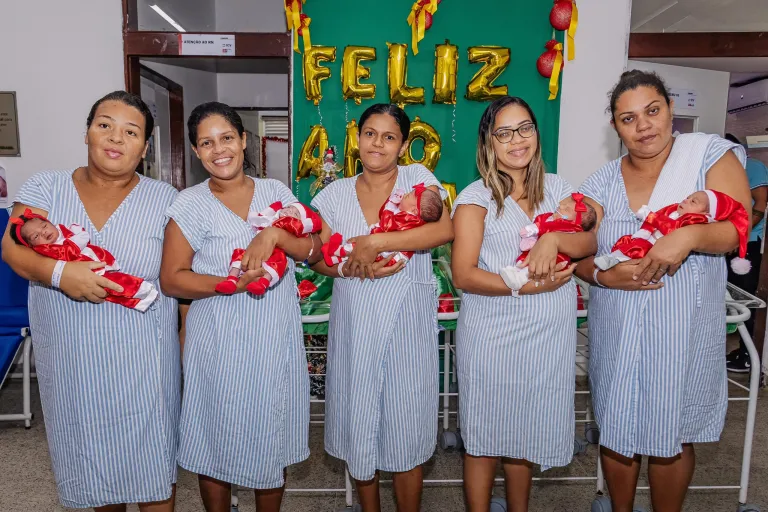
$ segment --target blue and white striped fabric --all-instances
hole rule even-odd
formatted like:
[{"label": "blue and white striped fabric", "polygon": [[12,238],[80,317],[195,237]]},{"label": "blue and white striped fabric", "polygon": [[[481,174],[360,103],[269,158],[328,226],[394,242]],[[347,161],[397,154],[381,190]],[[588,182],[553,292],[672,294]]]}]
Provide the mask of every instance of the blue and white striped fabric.
[{"label": "blue and white striped fabric", "polygon": [[[180,395],[180,361],[177,322],[177,302],[161,293],[145,314],[113,303],[95,304],[71,300],[61,292],[36,283],[30,283],[29,308],[37,373],[48,441],[60,500],[64,506],[76,508],[99,507],[107,504],[161,501],[170,497],[177,470],[176,459]],[[141,277],[158,287],[165,223],[164,211],[178,194],[170,185],[140,176],[139,182],[99,231],[91,223],[74,185],[71,171],[40,173],[30,178],[21,188],[15,202],[46,210],[52,223],[79,224],[87,230],[93,243],[110,251],[116,258],[124,272]]]},{"label": "blue and white striped fabric", "polygon": [[[485,296],[464,292],[457,330],[457,358],[462,434],[467,452],[474,456],[498,456],[522,459],[541,465],[542,469],[567,465],[573,454],[576,331],[575,327],[576,299],[575,285],[572,281],[552,292],[518,297],[506,296]],[[454,202],[454,213],[460,205],[477,205],[487,210],[478,264],[479,269],[494,273],[513,263],[519,255],[520,229],[532,222],[512,198],[506,197],[503,216],[497,218],[497,207],[488,188],[479,179],[463,190]],[[545,198],[534,215],[555,211],[560,201],[573,193],[571,186],[559,176],[548,173],[545,178]]]},{"label": "blue and white striped fabric", "polygon": [[[187,470],[246,487],[260,489],[276,488],[283,485],[283,468],[308,458],[309,402],[309,381],[293,261],[289,258],[289,267],[280,282],[260,297],[245,293],[192,301],[186,320],[186,337],[184,355],[184,390],[180,432],[179,465]],[[246,248],[254,236],[251,226],[212,195],[207,181],[181,192],[167,213],[177,224],[195,252],[192,269],[195,273],[225,277],[228,273],[231,254],[235,248]],[[261,211],[277,200],[286,204],[298,201],[280,181],[259,178],[255,185],[250,211]]]},{"label": "blue and white striped fabric", "polygon": [[[725,360],[725,308],[726,270],[723,256],[692,254],[673,277],[664,276],[664,288],[653,291],[623,291],[592,287],[590,291],[589,318],[590,355],[589,370],[595,415],[601,429],[600,444],[626,457],[638,454],[671,458],[682,451],[681,443],[717,442],[722,429],[727,405],[727,386]],[[598,254],[606,254],[619,237],[637,231],[641,223],[630,209],[619,159],[607,164],[586,180],[580,190],[603,207],[604,216],[598,231]],[[679,161],[684,176],[692,165],[696,169],[694,185],[681,184],[681,189],[705,190],[706,172],[729,150],[733,149],[743,164],[746,157],[742,148],[716,136],[710,142],[702,157]],[[679,135],[677,143],[688,135]],[[683,191],[677,201],[686,196]]]},{"label": "blue and white striped fabric", "polygon": [[[433,274],[429,250],[416,253],[401,272],[379,280],[335,279],[330,317],[326,394],[325,449],[330,455],[346,461],[353,479],[370,480],[377,470],[396,472],[408,471],[427,461],[432,455],[436,446],[439,378],[438,358],[437,287]],[[315,197],[312,204],[333,231],[341,233],[345,239],[370,233],[369,228],[356,196],[356,176],[334,182]],[[421,164],[400,167],[395,187],[407,190],[422,182],[427,186],[438,186],[444,199],[446,194],[433,174]]]}]

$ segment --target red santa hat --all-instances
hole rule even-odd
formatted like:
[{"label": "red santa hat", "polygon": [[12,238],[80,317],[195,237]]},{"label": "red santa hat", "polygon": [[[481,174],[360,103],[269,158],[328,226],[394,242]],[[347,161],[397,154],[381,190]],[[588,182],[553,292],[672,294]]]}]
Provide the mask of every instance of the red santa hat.
[{"label": "red santa hat", "polygon": [[311,208],[301,203],[294,203],[288,206],[294,206],[299,212],[301,222],[304,227],[303,234],[315,233],[322,230],[322,221],[318,214],[314,212]]},{"label": "red santa hat", "polygon": [[713,221],[720,221],[729,220],[736,228],[738,233],[739,241],[738,257],[734,258],[731,262],[731,267],[734,272],[738,274],[747,274],[751,268],[751,263],[745,259],[750,221],[745,209],[742,204],[726,194],[712,190],[705,190],[709,200],[709,215]]}]

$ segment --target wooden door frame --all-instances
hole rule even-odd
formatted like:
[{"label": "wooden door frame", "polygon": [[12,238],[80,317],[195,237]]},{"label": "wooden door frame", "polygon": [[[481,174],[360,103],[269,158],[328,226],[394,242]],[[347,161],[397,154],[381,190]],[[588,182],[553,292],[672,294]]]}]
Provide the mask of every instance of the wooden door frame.
[{"label": "wooden door frame", "polygon": [[[745,32],[691,33],[673,32],[671,33],[638,33],[630,34],[628,58],[633,59],[663,58],[750,57],[768,57],[768,32]],[[764,308],[754,310],[755,318],[753,340],[758,353],[762,359],[765,339],[767,312]],[[764,301],[768,302],[768,250],[762,254],[759,282],[756,295]]]},{"label": "wooden door frame", "polygon": [[[126,91],[140,94],[140,78],[144,73],[139,59],[148,57],[199,58],[199,56],[179,56],[179,32],[150,32],[138,30],[138,0],[122,0],[124,62]],[[292,103],[290,99],[293,82],[292,54],[293,50],[291,36],[289,32],[265,33],[255,33],[225,32],[235,36],[235,47],[236,55],[232,57],[212,57],[229,59],[246,58],[285,58],[289,60],[288,83],[289,100],[287,109],[289,113],[289,133],[291,133]],[[178,175],[181,184],[185,184],[184,131],[183,96],[182,97],[181,149],[174,151],[175,146],[172,142],[172,157],[174,181]],[[292,170],[292,137],[289,136],[289,170]]]},{"label": "wooden door frame", "polygon": [[[183,100],[183,87],[170,79],[143,65],[139,65],[139,71],[138,75],[167,90],[169,99],[169,108],[171,164],[171,185],[178,190],[183,190],[186,186],[185,161],[185,133],[184,126],[185,120]],[[140,95],[140,79],[138,85],[132,84],[131,90],[126,89],[130,92]]]}]

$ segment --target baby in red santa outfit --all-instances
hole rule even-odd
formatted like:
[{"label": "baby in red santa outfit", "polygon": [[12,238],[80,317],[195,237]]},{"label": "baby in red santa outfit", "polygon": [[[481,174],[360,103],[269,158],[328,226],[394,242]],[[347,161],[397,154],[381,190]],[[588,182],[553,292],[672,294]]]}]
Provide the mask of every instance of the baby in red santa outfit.
[{"label": "baby in red santa outfit", "polygon": [[146,311],[159,294],[153,285],[141,278],[120,272],[119,267],[113,255],[103,248],[90,244],[90,237],[83,227],[76,224],[55,226],[46,218],[27,209],[20,217],[11,218],[10,221],[13,225],[10,231],[11,238],[17,243],[33,249],[37,253],[62,262],[61,267],[54,270],[59,279],[63,270],[64,262],[87,261],[104,262],[105,266],[93,271],[122,286],[124,291],[119,293],[109,289],[105,290],[108,294],[105,300],[142,312]]},{"label": "baby in red santa outfit", "polygon": [[[426,187],[422,183],[417,185],[408,193],[401,189],[394,190],[387,202],[382,206],[379,212],[379,222],[370,227],[370,234],[403,231],[417,227],[429,222],[436,222],[441,218],[443,211],[443,202],[436,186]],[[328,266],[341,265],[347,261],[348,255],[354,248],[354,243],[345,243],[340,233],[334,233],[322,248],[325,262]],[[408,261],[413,255],[412,251],[395,252],[387,266],[391,266],[401,261]],[[393,253],[382,253],[374,261],[379,261],[389,257]]]},{"label": "baby in red santa outfit", "polygon": [[[527,225],[521,229],[520,254],[514,266],[507,266],[500,271],[501,276],[507,286],[516,294],[528,281],[528,270],[525,260],[540,236],[551,232],[574,233],[593,230],[597,217],[594,208],[583,200],[583,194],[575,193],[560,202],[555,212],[547,213],[537,216],[532,224]],[[570,258],[562,253],[558,253],[556,261],[560,267],[570,264]]]},{"label": "baby in red santa outfit", "polygon": [[751,265],[745,258],[749,226],[749,220],[745,209],[741,204],[726,194],[712,190],[696,191],[680,203],[669,205],[655,212],[644,206],[636,213],[638,218],[643,220],[640,230],[631,235],[624,235],[614,245],[611,253],[596,257],[594,263],[601,270],[605,271],[624,261],[643,258],[653,246],[656,241],[679,227],[695,224],[702,224],[719,221],[730,221],[737,229],[739,236],[739,257],[732,260],[731,266],[736,274],[745,274],[749,272]]},{"label": "baby in red santa outfit", "polygon": [[[322,230],[322,222],[319,216],[308,207],[299,202],[284,206],[279,201],[260,212],[250,212],[246,220],[257,234],[267,227],[273,226],[284,230],[298,237],[305,237]],[[266,273],[263,276],[247,285],[246,290],[255,295],[263,295],[268,288],[276,284],[284,276],[287,266],[287,258],[285,252],[279,248],[275,248],[271,256],[261,264]],[[238,248],[234,250],[231,258],[229,276],[216,285],[215,290],[219,293],[230,295],[236,291],[236,286],[242,273],[241,268],[242,259],[246,250]]]}]

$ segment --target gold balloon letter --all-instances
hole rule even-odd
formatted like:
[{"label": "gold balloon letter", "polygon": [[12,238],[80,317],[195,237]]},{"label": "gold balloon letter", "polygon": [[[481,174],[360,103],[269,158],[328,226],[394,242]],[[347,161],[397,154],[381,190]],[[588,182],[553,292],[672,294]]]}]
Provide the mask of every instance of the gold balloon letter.
[{"label": "gold balloon letter", "polygon": [[336,48],[327,46],[312,46],[306,49],[303,58],[303,74],[305,91],[307,100],[312,101],[317,106],[322,98],[320,81],[330,77],[331,73],[331,69],[320,66],[320,62],[334,62],[336,58]]},{"label": "gold balloon letter", "polygon": [[402,108],[407,104],[424,104],[424,87],[410,87],[406,85],[407,71],[407,44],[399,44],[387,43],[389,48],[388,69],[388,81],[390,97],[390,102],[396,104]]},{"label": "gold balloon letter", "polygon": [[470,63],[475,63],[484,62],[485,64],[474,76],[467,86],[467,92],[465,97],[469,100],[478,101],[491,101],[499,97],[507,95],[508,89],[507,85],[501,86],[493,86],[493,81],[504,71],[510,60],[510,52],[509,48],[498,47],[494,46],[479,46],[468,48],[468,58]]},{"label": "gold balloon letter", "polygon": [[[408,146],[407,150],[403,156],[399,160],[400,165],[409,165],[415,163],[420,163],[426,167],[431,171],[434,172],[441,154],[441,144],[440,137],[436,130],[430,125],[424,122],[417,116],[411,124],[407,142]],[[414,139],[421,139],[424,143],[424,156],[419,160],[414,159],[411,150]]]},{"label": "gold balloon letter", "polygon": [[457,46],[451,44],[446,40],[445,44],[440,45],[436,45],[435,56],[435,72],[433,80],[433,86],[434,92],[433,103],[448,104],[456,104],[457,74],[458,51]]},{"label": "gold balloon letter", "polygon": [[[322,167],[322,157],[329,145],[327,131],[322,125],[315,125],[311,127],[310,132],[303,144],[298,159],[298,169],[296,179],[298,181],[311,175],[313,169]],[[318,151],[318,156],[313,155],[316,148]]]},{"label": "gold balloon letter", "polygon": [[344,149],[344,162],[343,177],[354,177],[357,173],[357,164],[360,160],[358,133],[358,127],[356,121],[354,119],[348,123],[346,129],[346,135]]},{"label": "gold balloon letter", "polygon": [[445,206],[447,207],[449,211],[452,211],[454,202],[457,196],[456,183],[441,182],[441,184],[447,193],[447,197],[444,201]]},{"label": "gold balloon letter", "polygon": [[343,97],[346,100],[353,98],[356,104],[361,104],[362,99],[371,99],[375,97],[376,84],[360,84],[359,79],[368,79],[370,76],[370,69],[360,64],[360,61],[371,60],[376,60],[376,51],[374,47],[347,46],[344,51],[341,76]]}]

